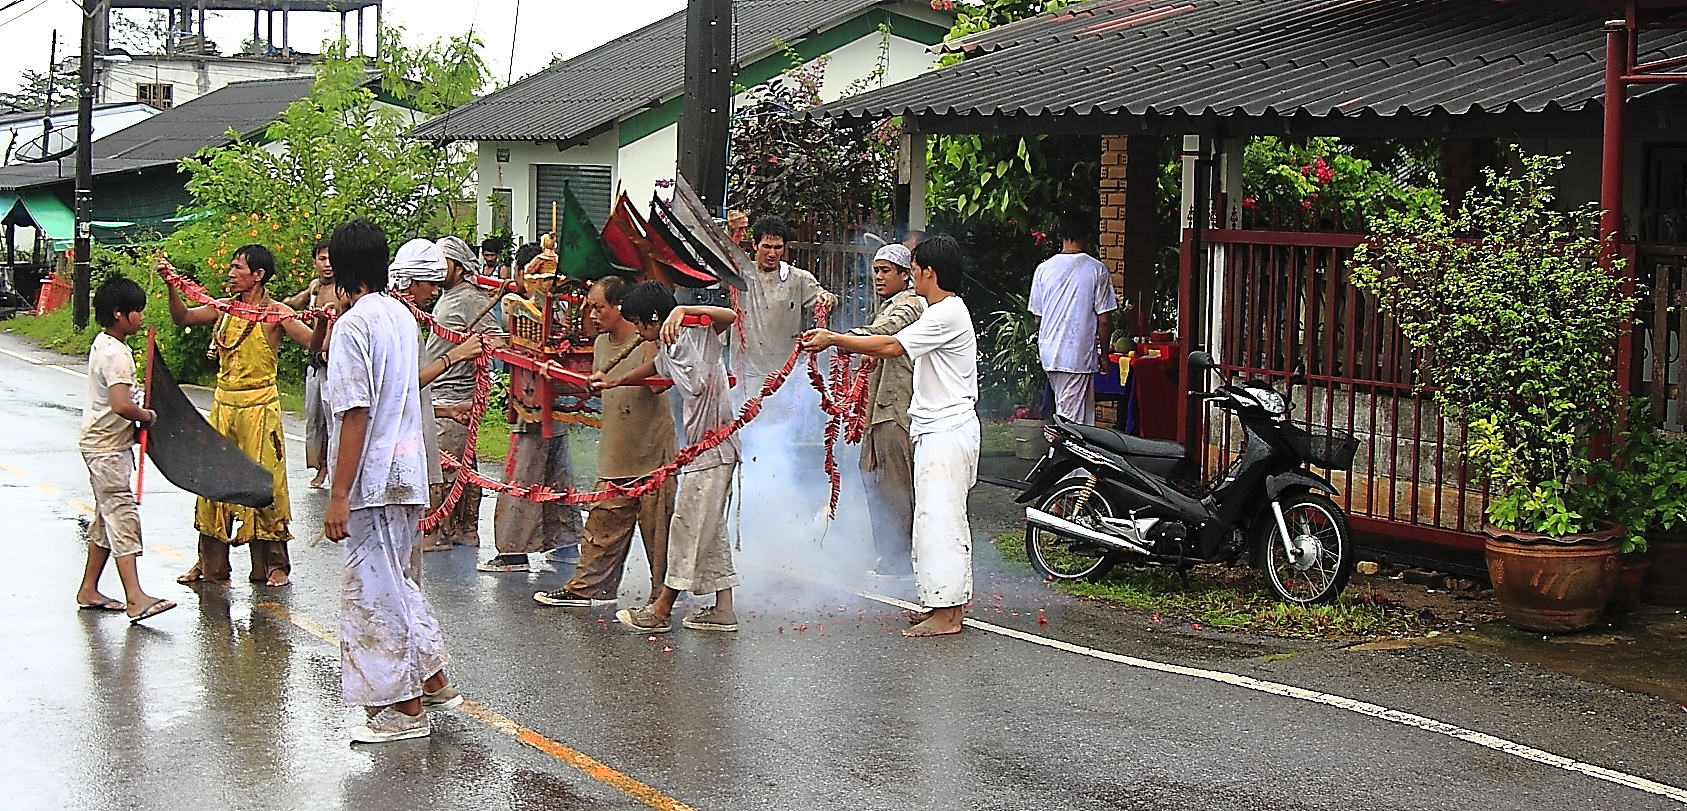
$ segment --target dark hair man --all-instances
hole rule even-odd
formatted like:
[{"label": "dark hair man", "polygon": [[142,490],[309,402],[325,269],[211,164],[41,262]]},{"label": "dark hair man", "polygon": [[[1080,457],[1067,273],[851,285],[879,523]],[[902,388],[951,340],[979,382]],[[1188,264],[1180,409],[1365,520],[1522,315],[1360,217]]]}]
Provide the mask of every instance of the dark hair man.
[{"label": "dark hair man", "polygon": [[[321,401],[321,384],[325,373],[327,353],[326,343],[329,326],[323,323],[317,331],[316,344],[312,346],[306,369],[304,403],[305,437],[305,466],[316,471],[309,487],[320,488],[326,479],[328,468],[324,461],[326,452],[326,413]],[[336,305],[337,297],[333,284],[333,271],[329,256],[327,240],[318,240],[311,248],[312,262],[316,275],[304,290],[283,300],[288,307],[310,309]]]},{"label": "dark hair man", "polygon": [[[599,332],[595,340],[591,386],[602,393],[602,425],[598,451],[597,490],[613,484],[630,485],[672,459],[675,452],[672,413],[661,389],[624,384],[652,376],[658,343],[644,340],[633,323],[623,316],[621,306],[633,285],[620,276],[609,275],[592,283],[585,305]],[[638,498],[613,498],[591,504],[582,535],[580,559],[571,578],[560,590],[536,593],[533,599],[545,605],[587,607],[594,600],[616,600],[635,527],[641,534],[651,575],[650,600],[659,596],[666,576],[669,530],[675,502],[675,483],[671,478],[655,491]]]},{"label": "dark hair man", "polygon": [[816,352],[835,345],[840,350],[886,359],[906,355],[914,358],[913,392],[909,412],[913,447],[915,513],[912,534],[917,592],[925,611],[908,612],[915,625],[902,633],[909,638],[960,633],[965,603],[970,601],[972,588],[971,537],[966,508],[966,494],[976,479],[980,435],[977,414],[977,344],[968,309],[957,293],[963,272],[963,259],[958,242],[944,234],[922,241],[912,252],[914,290],[928,305],[918,320],[892,335],[845,335],[817,329],[803,335],[803,348]]},{"label": "dark hair man", "polygon": [[1104,368],[1111,341],[1111,313],[1117,309],[1117,298],[1106,266],[1085,251],[1093,229],[1092,218],[1069,214],[1061,216],[1057,232],[1062,241],[1062,250],[1039,265],[1034,273],[1028,308],[1037,319],[1039,355],[1060,417],[1091,426],[1095,421],[1094,375]]},{"label": "dark hair man", "polygon": [[424,707],[451,708],[462,702],[442,671],[449,658],[437,620],[419,585],[418,524],[428,508],[429,490],[423,447],[416,322],[407,308],[385,293],[388,283],[387,240],[379,227],[367,220],[355,220],[334,230],[330,249],[346,309],[337,321],[326,384],[334,428],[329,448],[334,470],[323,526],[326,538],[344,542],[341,611],[342,698],[347,705],[366,708],[367,723],[350,730],[353,742],[375,743],[427,736],[430,730]]},{"label": "dark hair man", "polygon": [[741,362],[735,370],[748,396],[758,392],[767,374],[780,368],[790,355],[796,338],[812,321],[816,304],[824,302],[828,307],[836,305],[836,297],[824,289],[811,273],[786,262],[786,245],[791,231],[782,217],[763,216],[754,222],[751,231],[755,249],[756,272],[747,275],[740,307],[743,314]]},{"label": "dark hair man", "polygon": [[[197,498],[194,523],[199,535],[198,561],[177,581],[187,583],[205,580],[225,582],[230,578],[229,546],[249,544],[252,550],[251,581],[274,587],[288,585],[291,566],[288,551],[290,507],[278,390],[276,386],[277,360],[282,334],[309,348],[314,331],[293,317],[267,324],[224,315],[211,306],[187,307],[174,286],[168,288],[170,316],[177,326],[211,326],[211,353],[218,361],[217,384],[208,422],[256,462],[270,471],[274,479],[274,500],[268,508],[254,508]],[[279,316],[292,316],[293,308],[271,299],[265,286],[276,270],[273,254],[262,245],[252,244],[239,247],[230,259],[225,302],[237,301]],[[159,269],[174,270],[167,259],[159,259]]]}]

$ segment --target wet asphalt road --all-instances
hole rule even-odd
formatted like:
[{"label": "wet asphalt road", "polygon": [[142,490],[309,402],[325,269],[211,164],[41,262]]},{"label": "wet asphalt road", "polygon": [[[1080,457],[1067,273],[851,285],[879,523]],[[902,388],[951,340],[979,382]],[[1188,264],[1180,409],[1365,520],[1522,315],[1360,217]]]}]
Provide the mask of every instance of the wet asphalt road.
[{"label": "wet asphalt road", "polygon": [[[1046,647],[974,627],[958,638],[906,642],[893,608],[830,584],[911,599],[910,586],[861,582],[857,533],[835,530],[818,546],[802,520],[746,507],[739,635],[711,635],[679,629],[654,641],[619,630],[608,604],[588,610],[540,608],[529,595],[562,582],[567,571],[493,576],[474,571],[475,549],[429,554],[424,582],[455,658],[448,671],[476,709],[435,716],[432,738],[375,747],[349,747],[342,732],[357,713],[340,705],[336,645],[339,547],[310,545],[326,497],[306,488],[298,443],[288,445],[294,501],[294,587],[181,587],[171,579],[193,562],[192,500],[149,469],[143,506],[145,586],[182,604],[144,627],[72,605],[85,547],[78,523],[92,496],[74,443],[85,386],[79,362],[0,337],[0,660],[8,664],[11,699],[0,703],[5,808],[162,809],[170,808],[893,809],[1642,809],[1683,807],[1685,802],[1342,708]],[[1198,632],[1067,599],[1016,576],[980,571],[974,618],[1105,653],[1229,673],[1370,702],[1673,787],[1687,786],[1683,710],[1676,705],[1454,648],[1358,651]],[[1000,491],[978,488],[975,515],[1005,513]],[[623,604],[644,597],[642,561],[631,564]]]}]

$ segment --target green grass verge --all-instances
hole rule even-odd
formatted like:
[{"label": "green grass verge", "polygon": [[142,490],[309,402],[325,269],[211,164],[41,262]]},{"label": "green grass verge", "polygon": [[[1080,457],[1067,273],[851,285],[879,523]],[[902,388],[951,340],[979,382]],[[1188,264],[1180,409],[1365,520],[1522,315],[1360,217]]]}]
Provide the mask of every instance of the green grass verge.
[{"label": "green grass verge", "polygon": [[[1280,603],[1271,596],[1256,570],[1244,567],[1201,566],[1182,576],[1170,568],[1118,565],[1101,581],[1056,581],[1050,585],[1070,594],[1156,615],[1168,616],[1219,629],[1292,638],[1347,639],[1420,636],[1437,627],[1420,619],[1415,612],[1395,605],[1379,605],[1355,596],[1352,589],[1333,605],[1303,606]],[[1006,533],[990,539],[1003,569],[1034,576],[1026,555],[1024,535],[1020,533]]]},{"label": "green grass verge", "polygon": [[66,305],[41,316],[19,315],[5,322],[7,330],[30,338],[45,348],[69,355],[85,357],[93,339],[101,329],[91,321],[85,329],[79,331],[73,326],[71,306]]},{"label": "green grass verge", "polygon": [[1013,452],[1015,447],[1012,421],[1004,422],[984,421],[981,426],[981,442],[980,449],[984,452]]}]

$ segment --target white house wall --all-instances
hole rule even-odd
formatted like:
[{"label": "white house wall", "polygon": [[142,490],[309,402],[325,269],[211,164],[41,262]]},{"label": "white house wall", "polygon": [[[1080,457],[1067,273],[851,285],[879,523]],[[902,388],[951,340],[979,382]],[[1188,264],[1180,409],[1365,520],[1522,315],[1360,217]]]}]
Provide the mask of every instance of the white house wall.
[{"label": "white house wall", "polygon": [[678,145],[677,123],[663,128],[633,143],[620,148],[618,153],[620,189],[626,193],[636,206],[643,210],[655,191],[657,181],[669,181],[675,177]]},{"label": "white house wall", "polygon": [[[826,66],[821,92],[824,101],[831,102],[843,98],[852,83],[873,73],[878,68],[882,39],[876,33],[832,50]],[[936,63],[939,55],[928,52],[924,44],[892,35],[889,39],[885,76],[857,89],[857,93],[902,81],[929,71]]]},{"label": "white house wall", "polygon": [[[535,232],[530,221],[536,178],[535,164],[610,165],[614,184],[642,208],[648,202],[660,181],[672,180],[677,170],[677,124],[671,124],[617,150],[618,134],[613,130],[585,144],[558,153],[554,145],[523,142],[480,142],[478,152],[478,229],[484,235],[493,229],[492,211],[489,201],[495,189],[512,190],[511,227],[518,240]],[[878,68],[882,38],[875,32],[831,51],[820,94],[828,102],[842,97],[852,82],[871,74]],[[882,85],[898,82],[930,70],[938,56],[927,51],[925,44],[891,35]],[[498,163],[494,158],[499,148],[510,149],[510,162]],[[747,97],[741,94],[733,99],[736,105],[747,104]],[[876,79],[867,89],[882,84]]]},{"label": "white house wall", "polygon": [[172,86],[172,105],[178,106],[234,82],[253,80],[286,78],[315,75],[311,64],[254,59],[226,58],[165,58],[140,56],[127,63],[112,63],[105,67],[100,78],[100,102],[138,101],[138,84],[166,84]]},{"label": "white house wall", "polygon": [[[477,223],[481,234],[489,234],[493,227],[490,199],[495,188],[512,190],[511,227],[518,243],[540,231],[532,221],[537,169],[539,165],[594,165],[611,167],[611,186],[617,181],[617,133],[612,129],[585,144],[560,152],[554,143],[512,142],[480,142],[478,146],[477,171],[479,191],[477,203]],[[509,149],[509,162],[497,162],[498,149]],[[549,222],[543,224],[548,231]]]}]

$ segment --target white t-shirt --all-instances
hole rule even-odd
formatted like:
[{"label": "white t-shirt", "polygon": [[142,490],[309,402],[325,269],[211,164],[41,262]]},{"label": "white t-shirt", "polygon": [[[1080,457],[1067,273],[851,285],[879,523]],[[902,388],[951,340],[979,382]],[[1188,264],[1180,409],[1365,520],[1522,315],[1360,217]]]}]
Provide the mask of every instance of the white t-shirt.
[{"label": "white t-shirt", "polygon": [[109,389],[111,385],[130,384],[131,397],[138,406],[142,401],[142,391],[136,384],[136,371],[132,349],[126,344],[101,330],[94,339],[89,349],[87,398],[78,443],[79,451],[85,453],[104,453],[128,450],[135,443],[135,424],[112,410],[109,401]]},{"label": "white t-shirt", "polygon": [[1039,265],[1034,274],[1028,308],[1032,314],[1042,317],[1038,338],[1040,361],[1045,371],[1077,373],[1092,373],[1100,370],[1097,342],[1098,316],[1116,310],[1118,305],[1110,274],[1103,263],[1086,253],[1068,254],[1055,254]]},{"label": "white t-shirt", "polygon": [[331,469],[338,457],[344,414],[353,408],[368,408],[369,420],[356,479],[350,489],[349,507],[355,509],[394,505],[428,504],[429,491],[418,387],[418,332],[409,310],[385,294],[367,294],[336,321],[330,349],[325,395],[333,421],[329,435],[328,461]]},{"label": "white t-shirt", "polygon": [[[722,355],[727,340],[725,332],[717,332],[710,326],[682,327],[675,342],[661,347],[654,360],[657,375],[671,379],[682,396],[683,435],[688,446],[701,442],[708,431],[730,423],[736,418],[728,385],[729,379]],[[693,472],[738,462],[741,456],[739,436],[734,433],[719,445],[701,454],[682,468],[682,472]]]},{"label": "white t-shirt", "polygon": [[955,429],[976,417],[977,385],[977,344],[969,310],[959,296],[951,295],[928,307],[917,321],[893,335],[914,362],[913,392],[909,412],[911,437]]}]

